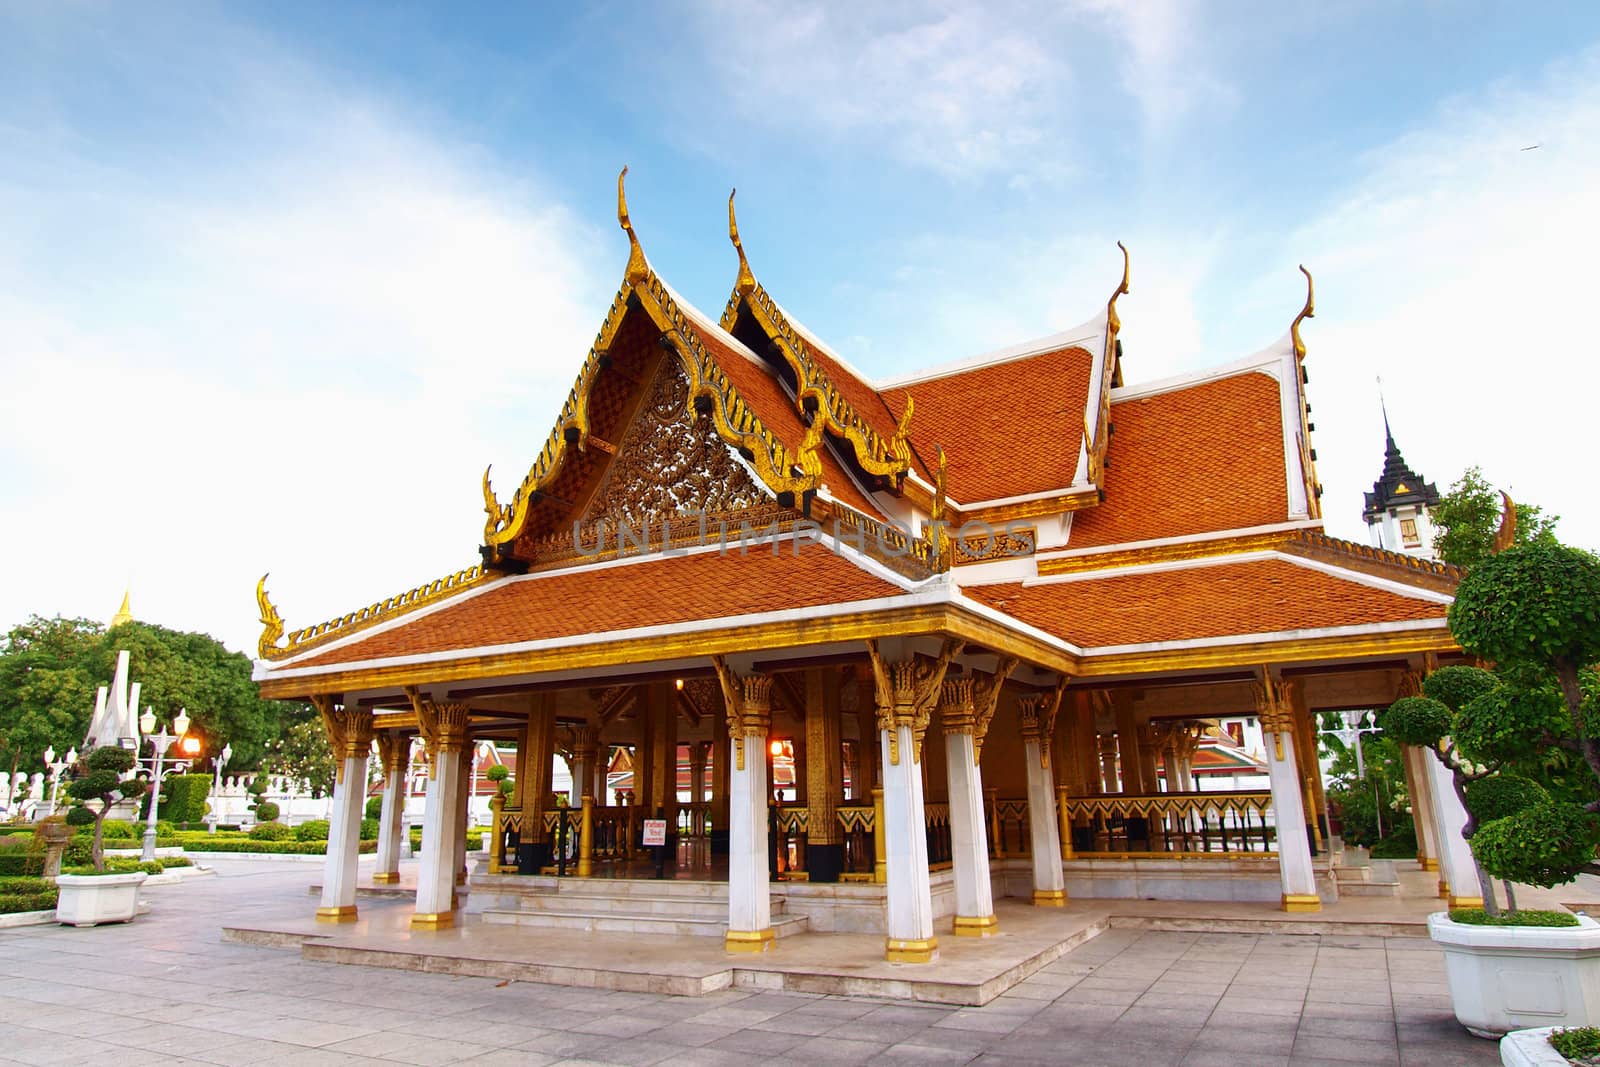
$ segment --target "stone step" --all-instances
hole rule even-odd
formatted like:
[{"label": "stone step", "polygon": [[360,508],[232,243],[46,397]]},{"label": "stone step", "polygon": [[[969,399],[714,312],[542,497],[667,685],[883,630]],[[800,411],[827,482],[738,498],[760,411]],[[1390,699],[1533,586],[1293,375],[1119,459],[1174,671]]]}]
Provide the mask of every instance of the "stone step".
[{"label": "stone step", "polygon": [[1369,882],[1340,882],[1339,887],[1339,892],[1341,896],[1370,898],[1375,897],[1399,897],[1402,890],[1398,881],[1390,882],[1367,881]]},{"label": "stone step", "polygon": [[536,891],[584,896],[598,894],[614,897],[676,897],[700,900],[714,899],[726,902],[728,891],[727,882],[668,879],[642,879],[557,877],[549,875],[484,874],[473,876],[473,884],[491,889],[496,892],[516,892],[523,893]]},{"label": "stone step", "polygon": [[[727,896],[692,899],[676,896],[612,896],[599,891],[591,893],[548,893],[544,892],[519,894],[520,910],[534,912],[575,912],[664,917],[668,916],[725,920],[728,912]],[[774,898],[769,905],[774,916],[784,913],[783,898]]]},{"label": "stone step", "polygon": [[[484,923],[591,932],[723,937],[727,929],[726,914],[718,919],[614,913],[587,913],[579,911],[536,911],[492,909],[482,912]],[[810,921],[804,916],[775,916],[772,921],[774,936],[780,938],[806,932]]]}]

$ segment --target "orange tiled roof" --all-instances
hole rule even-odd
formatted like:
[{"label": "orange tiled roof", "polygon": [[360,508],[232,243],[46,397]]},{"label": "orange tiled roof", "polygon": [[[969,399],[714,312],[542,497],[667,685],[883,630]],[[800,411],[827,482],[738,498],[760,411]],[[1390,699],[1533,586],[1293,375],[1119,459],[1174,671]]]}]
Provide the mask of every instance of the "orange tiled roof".
[{"label": "orange tiled roof", "polygon": [[751,547],[748,556],[732,550],[725,557],[713,551],[606,567],[582,567],[518,579],[334,649],[282,664],[294,668],[408,656],[746,615],[796,608],[817,608],[897,595],[903,591],[820,545],[804,544],[796,556],[792,544],[782,543],[775,557],[770,546]]},{"label": "orange tiled roof", "polygon": [[1114,429],[1108,448],[1104,503],[1075,515],[1068,548],[1110,545],[1288,522],[1288,495],[1279,383],[1267,374],[1251,372],[1150,396],[1113,402],[1111,418]]},{"label": "orange tiled roof", "polygon": [[1082,347],[1072,346],[887,389],[881,394],[892,410],[902,410],[909,392],[915,403],[910,432],[913,446],[923,464],[936,464],[937,449],[943,447],[948,461],[947,490],[951,498],[962,505],[1066,488],[1074,483],[1094,357]]},{"label": "orange tiled roof", "polygon": [[1443,619],[1448,606],[1402,595],[1274,558],[1153,572],[1107,573],[1105,577],[1027,585],[1012,583],[967,587],[964,594],[1083,648],[1201,639],[1389,622]]}]

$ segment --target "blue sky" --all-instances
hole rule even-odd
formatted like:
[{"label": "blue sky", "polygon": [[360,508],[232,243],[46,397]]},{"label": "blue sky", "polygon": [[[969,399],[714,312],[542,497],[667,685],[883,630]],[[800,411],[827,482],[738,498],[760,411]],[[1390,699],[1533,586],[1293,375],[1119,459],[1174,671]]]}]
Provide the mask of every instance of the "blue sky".
[{"label": "blue sky", "polygon": [[737,184],[742,234],[758,276],[793,312],[868,372],[886,376],[1060,330],[1097,314],[1119,275],[1118,238],[1133,251],[1133,293],[1121,302],[1128,379],[1143,380],[1239,358],[1281,337],[1304,297],[1297,262],[1317,275],[1319,316],[1305,329],[1330,532],[1361,539],[1360,494],[1382,467],[1379,373],[1406,458],[1442,487],[1469,465],[1561,515],[1568,540],[1600,546],[1600,513],[1577,466],[1587,456],[1593,263],[1600,222],[1591,194],[1600,162],[1600,7],[1458,3],[1309,5],[1079,2],[1040,5],[678,4],[669,6],[0,3],[0,501],[5,511],[0,626],[35,612],[108,616],[129,582],[138,616],[254,646],[253,580],[265,570],[291,626],[311,623],[472,562],[482,523],[477,477],[489,461],[508,485],[533,459],[620,277],[627,247],[614,222],[614,174],[627,162],[632,216],[651,261],[682,294],[716,314],[734,277],[724,201]]}]

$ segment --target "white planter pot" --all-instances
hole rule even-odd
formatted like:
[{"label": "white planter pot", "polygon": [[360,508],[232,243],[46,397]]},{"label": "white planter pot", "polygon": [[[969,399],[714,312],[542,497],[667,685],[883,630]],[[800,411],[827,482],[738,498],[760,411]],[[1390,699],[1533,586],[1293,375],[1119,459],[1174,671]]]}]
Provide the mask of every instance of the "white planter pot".
[{"label": "white planter pot", "polygon": [[1533,1027],[1586,1026],[1600,1021],[1600,925],[1585,916],[1578,916],[1580,926],[1567,928],[1479,926],[1452,922],[1444,912],[1429,915],[1429,936],[1443,948],[1452,1003],[1458,1021],[1477,1036],[1496,1038],[1510,1031]]},{"label": "white planter pot", "polygon": [[1569,1062],[1549,1044],[1548,1038],[1557,1027],[1543,1027],[1535,1029],[1519,1030],[1508,1033],[1500,1042],[1501,1063],[1507,1067],[1568,1067]]},{"label": "white planter pot", "polygon": [[55,921],[80,927],[109,922],[129,921],[135,917],[139,889],[149,875],[139,872],[111,875],[61,875],[57,881],[59,892]]}]

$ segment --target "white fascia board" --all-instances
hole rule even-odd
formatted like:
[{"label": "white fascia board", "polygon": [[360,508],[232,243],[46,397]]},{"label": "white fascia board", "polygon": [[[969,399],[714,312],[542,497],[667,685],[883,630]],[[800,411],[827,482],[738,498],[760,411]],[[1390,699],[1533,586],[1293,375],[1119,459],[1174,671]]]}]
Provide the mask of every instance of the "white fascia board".
[{"label": "white fascia board", "polygon": [[1081,655],[1084,650],[1070,641],[1025,622],[995,607],[965,596],[960,589],[955,589],[951,598],[952,604],[993,621],[1057,649],[1073,655]]},{"label": "white fascia board", "polygon": [[1409,632],[1416,630],[1447,629],[1447,619],[1431,619],[1351,625],[1337,627],[1254,633],[1150,643],[1089,647],[1081,654],[1087,659],[1123,654],[1189,650],[1228,646],[1243,641],[1270,643]]},{"label": "white fascia board", "polygon": [[1103,340],[1107,324],[1107,316],[1103,313],[1075,328],[928,369],[877,381],[873,385],[877,391],[906,387],[1070,347],[1083,347],[1098,338]]},{"label": "white fascia board", "polygon": [[1301,385],[1299,367],[1292,350],[1282,357],[1282,365],[1279,378],[1286,485],[1290,516],[1294,518],[1309,517],[1310,509],[1306,473],[1302,468],[1301,427]]},{"label": "white fascia board", "polygon": [[1023,583],[1038,576],[1035,556],[1021,557],[1010,557],[953,567],[950,573],[958,587],[979,586],[998,584]]},{"label": "white fascia board", "polygon": [[1266,373],[1276,378],[1280,375],[1282,366],[1280,345],[1275,344],[1254,354],[1222,365],[1112,389],[1112,404],[1127,400],[1134,400],[1176,391],[1253,372]]},{"label": "white fascia board", "polygon": [[954,599],[948,585],[938,584],[911,593],[828,606],[830,610],[811,607],[630,628],[621,630],[594,632],[521,642],[453,649],[419,654],[275,670],[270,674],[273,679],[312,677],[319,675],[384,667],[410,666],[447,662],[458,659],[553,650],[602,642],[611,643],[690,633],[700,633],[735,627],[741,628],[813,620],[847,614],[866,613],[947,603]]},{"label": "white fascia board", "polygon": [[1234,564],[1267,561],[1279,561],[1357,584],[1413,599],[1448,606],[1453,600],[1453,596],[1385,579],[1335,565],[1273,550],[1266,550],[1192,558],[1043,576],[1024,582],[1024,586],[1039,586],[1101,580],[1127,576],[1203,569]]},{"label": "white fascia board", "polygon": [[1138,541],[1071,549],[1056,550],[1039,553],[1039,558],[1043,560],[1077,558],[1104,553],[1133,550],[1264,534],[1323,528],[1323,521],[1306,519],[1289,522]]}]

